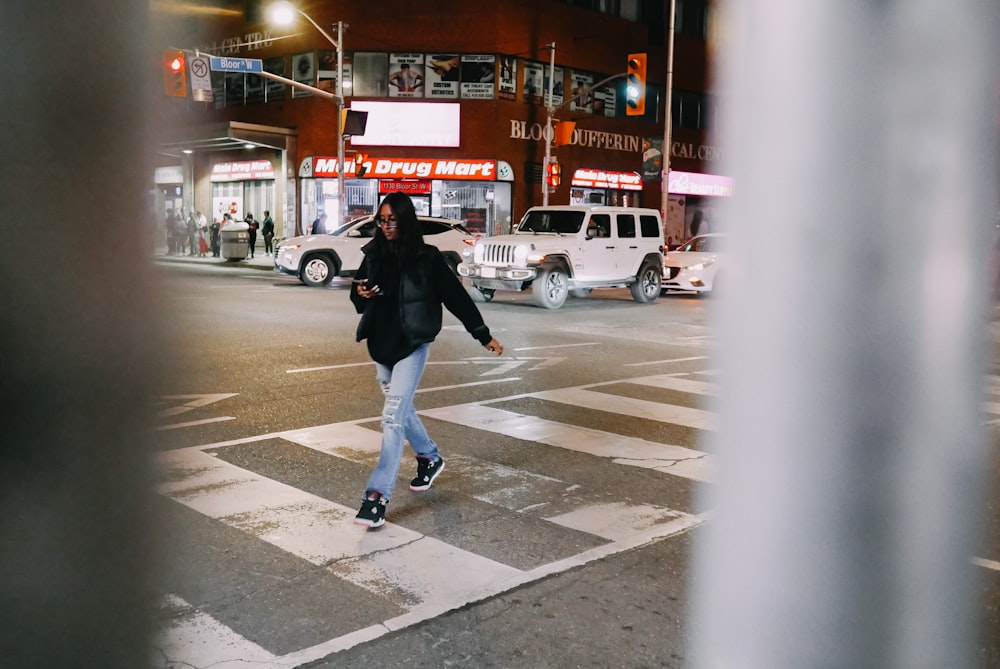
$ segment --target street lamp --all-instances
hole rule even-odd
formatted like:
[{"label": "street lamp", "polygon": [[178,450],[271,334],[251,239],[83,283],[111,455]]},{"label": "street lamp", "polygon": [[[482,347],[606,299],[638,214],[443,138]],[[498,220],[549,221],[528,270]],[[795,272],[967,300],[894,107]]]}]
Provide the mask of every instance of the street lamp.
[{"label": "street lamp", "polygon": [[334,46],[337,56],[336,92],[333,98],[337,105],[337,123],[338,157],[337,169],[338,177],[338,216],[337,227],[342,226],[346,219],[345,168],[345,146],[343,120],[344,99],[343,94],[343,30],[345,26],[342,21],[337,21],[337,35],[336,39],[320,26],[314,19],[291,3],[282,0],[271,5],[268,11],[271,21],[277,25],[289,25],[294,22],[296,15],[303,17]]}]

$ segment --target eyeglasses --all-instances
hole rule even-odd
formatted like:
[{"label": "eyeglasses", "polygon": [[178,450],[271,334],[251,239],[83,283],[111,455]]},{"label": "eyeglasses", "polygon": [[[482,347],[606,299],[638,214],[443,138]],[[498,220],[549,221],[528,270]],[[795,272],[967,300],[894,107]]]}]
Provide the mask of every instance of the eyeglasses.
[{"label": "eyeglasses", "polygon": [[378,226],[383,229],[394,229],[398,228],[398,220],[395,216],[391,216],[387,218],[377,217],[376,216],[375,221]]}]

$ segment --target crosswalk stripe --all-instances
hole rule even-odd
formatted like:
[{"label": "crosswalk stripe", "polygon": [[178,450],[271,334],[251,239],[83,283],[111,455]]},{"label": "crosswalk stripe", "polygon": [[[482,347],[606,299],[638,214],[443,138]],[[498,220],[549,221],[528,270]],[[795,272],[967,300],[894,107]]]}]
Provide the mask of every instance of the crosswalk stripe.
[{"label": "crosswalk stripe", "polygon": [[642,385],[703,395],[713,396],[717,394],[716,389],[716,384],[699,380],[679,377],[672,375],[655,375],[628,379],[627,383]]},{"label": "crosswalk stripe", "polygon": [[[419,411],[422,415],[524,440],[533,441],[565,449],[611,459],[618,464],[647,468],[701,481],[708,481],[712,479],[713,458],[701,452],[674,445],[668,445],[583,427],[568,425],[544,419],[477,404],[466,404]],[[571,402],[570,395],[556,393],[552,396]],[[531,396],[547,396],[549,393],[538,393]]]},{"label": "crosswalk stripe", "polygon": [[[198,449],[181,449],[160,454],[160,460],[167,471],[166,482],[159,486],[160,492],[187,506],[316,565],[324,566],[339,576],[407,609],[417,603],[435,603],[440,600],[453,601],[455,597],[500,579],[506,579],[521,571],[389,522],[377,533],[353,524],[354,510],[222,461]],[[420,569],[407,568],[415,564],[421,565]]]},{"label": "crosswalk stripe", "polygon": [[[279,667],[276,656],[238,634],[209,615],[192,610],[186,613],[175,613],[171,618],[171,625],[159,633],[153,642],[154,657],[151,666],[176,667],[186,666],[217,667],[241,667],[254,666]],[[177,610],[191,609],[190,604],[173,595],[168,595],[164,598],[165,608]]]},{"label": "crosswalk stripe", "polygon": [[613,413],[705,430],[717,430],[717,416],[711,412],[700,409],[673,405],[599,392],[585,388],[567,388],[555,390],[532,393],[529,396],[556,402]]}]

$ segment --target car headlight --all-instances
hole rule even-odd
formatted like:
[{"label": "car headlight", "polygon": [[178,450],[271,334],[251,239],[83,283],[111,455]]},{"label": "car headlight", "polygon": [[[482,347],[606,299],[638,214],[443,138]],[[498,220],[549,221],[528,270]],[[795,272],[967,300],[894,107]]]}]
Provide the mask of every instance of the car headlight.
[{"label": "car headlight", "polygon": [[514,259],[515,263],[520,264],[524,264],[528,258],[530,249],[532,248],[527,245],[517,245],[514,250]]}]

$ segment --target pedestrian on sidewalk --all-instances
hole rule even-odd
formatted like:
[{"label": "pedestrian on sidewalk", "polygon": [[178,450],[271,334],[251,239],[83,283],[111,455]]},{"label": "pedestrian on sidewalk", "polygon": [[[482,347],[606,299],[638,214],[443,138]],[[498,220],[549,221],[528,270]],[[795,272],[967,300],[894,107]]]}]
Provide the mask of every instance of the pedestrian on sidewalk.
[{"label": "pedestrian on sidewalk", "polygon": [[373,528],[384,525],[386,506],[393,493],[402,459],[404,436],[416,454],[417,474],[410,484],[410,491],[421,492],[428,490],[445,465],[437,446],[430,437],[415,410],[413,400],[428,357],[430,344],[442,329],[442,305],[461,321],[467,331],[489,351],[501,356],[504,348],[491,334],[475,304],[438,249],[425,243],[412,201],[405,193],[390,193],[379,206],[375,237],[362,248],[364,257],[355,277],[355,287],[350,297],[358,313],[362,314],[356,333],[357,341],[367,340],[368,351],[376,365],[376,378],[385,397],[382,413],[383,435],[378,463],[368,480],[355,523]]},{"label": "pedestrian on sidewalk", "polygon": [[265,247],[265,252],[269,255],[273,253],[273,246],[272,242],[274,235],[274,223],[269,211],[265,209],[264,214],[264,218],[261,230]]},{"label": "pedestrian on sidewalk", "polygon": [[249,247],[250,257],[253,258],[254,256],[257,233],[259,226],[258,222],[254,218],[252,213],[248,213],[246,216],[245,221],[248,225]]}]

